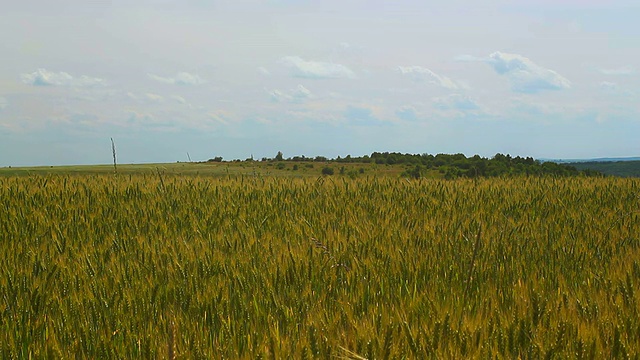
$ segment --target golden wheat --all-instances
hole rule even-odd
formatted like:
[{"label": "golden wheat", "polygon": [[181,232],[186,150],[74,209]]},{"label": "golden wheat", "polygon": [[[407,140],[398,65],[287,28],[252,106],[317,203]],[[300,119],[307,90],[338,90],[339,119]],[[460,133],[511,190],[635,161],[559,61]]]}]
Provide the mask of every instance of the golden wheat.
[{"label": "golden wheat", "polygon": [[526,178],[445,181],[435,180],[408,181],[390,178],[320,181],[312,179],[238,177],[220,178],[139,175],[123,176],[0,177],[0,358],[248,358],[553,358],[638,358],[640,351],[639,285],[640,281],[640,181],[611,178]]}]

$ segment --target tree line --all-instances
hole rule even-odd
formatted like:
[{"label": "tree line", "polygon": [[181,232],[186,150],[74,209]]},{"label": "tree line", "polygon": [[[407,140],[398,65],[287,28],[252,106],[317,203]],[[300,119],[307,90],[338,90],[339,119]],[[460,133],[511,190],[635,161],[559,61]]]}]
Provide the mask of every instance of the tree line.
[{"label": "tree line", "polygon": [[[330,159],[323,156],[309,157],[302,155],[285,158],[281,151],[273,158],[262,158],[261,161],[268,162],[304,162],[376,164],[385,165],[404,165],[408,168],[401,175],[407,177],[420,178],[428,172],[436,170],[449,179],[464,177],[472,178],[479,177],[494,177],[508,175],[518,175],[591,176],[604,176],[600,172],[588,169],[579,170],[574,166],[552,162],[543,162],[530,157],[513,156],[499,153],[490,158],[482,157],[478,155],[468,157],[463,154],[414,154],[394,152],[374,152],[370,155],[352,157],[351,155]],[[208,161],[222,161],[222,158],[215,158]],[[252,157],[244,161],[253,161]]]}]

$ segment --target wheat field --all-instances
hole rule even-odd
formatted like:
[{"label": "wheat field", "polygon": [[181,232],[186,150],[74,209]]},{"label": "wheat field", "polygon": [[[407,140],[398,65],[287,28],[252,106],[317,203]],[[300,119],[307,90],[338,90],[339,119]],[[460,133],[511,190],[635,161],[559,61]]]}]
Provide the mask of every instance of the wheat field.
[{"label": "wheat field", "polygon": [[328,177],[324,178],[230,177],[135,175],[59,175],[0,178],[0,358],[101,358],[215,359],[295,358],[346,359],[463,358],[567,358],[588,359],[640,357],[640,181],[632,179],[527,177],[466,180]]}]

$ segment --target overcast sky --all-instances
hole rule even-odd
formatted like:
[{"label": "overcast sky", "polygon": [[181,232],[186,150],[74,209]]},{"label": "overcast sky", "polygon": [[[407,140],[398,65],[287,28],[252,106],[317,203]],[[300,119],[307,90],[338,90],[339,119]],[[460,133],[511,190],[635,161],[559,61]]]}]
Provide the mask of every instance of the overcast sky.
[{"label": "overcast sky", "polygon": [[194,161],[220,156],[229,159],[272,157],[281,150],[287,158],[295,155],[354,156],[379,151],[480,154],[491,158],[497,152],[540,158],[583,158],[640,155],[640,6],[638,1],[554,0],[427,1],[301,0],[135,0],[0,0],[0,166],[110,163],[112,136],[115,140],[120,163],[187,161],[187,152]]}]

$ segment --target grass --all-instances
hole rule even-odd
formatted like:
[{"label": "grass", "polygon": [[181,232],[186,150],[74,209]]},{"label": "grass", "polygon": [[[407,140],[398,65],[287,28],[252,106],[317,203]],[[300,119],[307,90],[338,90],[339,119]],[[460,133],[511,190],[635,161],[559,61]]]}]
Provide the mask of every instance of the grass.
[{"label": "grass", "polygon": [[116,177],[112,165],[105,165],[105,172],[0,177],[0,358],[328,358],[637,358],[640,354],[639,286],[640,282],[640,182],[633,179],[601,178],[514,178],[446,181],[436,179],[410,180],[374,175],[373,167],[355,180],[345,176],[319,177],[320,165],[308,170],[313,176],[244,176],[245,167],[223,176],[207,176],[185,170],[219,168],[226,165],[178,164],[158,174],[155,165],[136,172],[119,163]]}]

